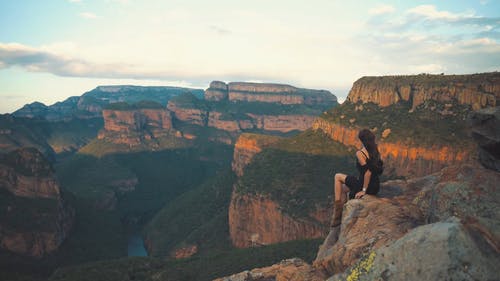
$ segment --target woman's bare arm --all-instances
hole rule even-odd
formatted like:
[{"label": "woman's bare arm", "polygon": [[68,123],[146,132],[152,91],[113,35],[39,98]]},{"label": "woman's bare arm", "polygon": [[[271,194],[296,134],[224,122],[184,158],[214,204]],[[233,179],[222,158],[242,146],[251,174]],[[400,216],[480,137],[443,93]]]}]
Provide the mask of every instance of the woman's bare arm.
[{"label": "woman's bare arm", "polygon": [[368,169],[367,169],[364,175],[363,187],[363,191],[367,192],[366,191],[367,189],[370,181],[371,175],[372,174],[370,170]]}]

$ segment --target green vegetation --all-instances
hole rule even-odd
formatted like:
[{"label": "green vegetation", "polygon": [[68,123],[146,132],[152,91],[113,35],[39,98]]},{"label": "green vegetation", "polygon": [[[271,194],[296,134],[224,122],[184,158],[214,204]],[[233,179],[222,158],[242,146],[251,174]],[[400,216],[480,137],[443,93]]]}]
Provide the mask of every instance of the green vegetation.
[{"label": "green vegetation", "polygon": [[103,126],[103,119],[99,118],[83,119],[75,118],[65,121],[48,121],[44,119],[36,118],[26,118],[4,115],[0,117],[0,130],[10,132],[9,134],[0,134],[0,142],[8,147],[16,147],[20,146],[31,147],[35,147],[47,156],[51,160],[55,159],[54,151],[59,154],[67,152],[73,152],[96,137],[98,132]]},{"label": "green vegetation", "polygon": [[168,256],[170,251],[179,246],[186,245],[199,245],[198,249],[200,253],[217,249],[224,249],[230,246],[228,229],[229,229],[227,217],[232,187],[235,180],[234,174],[230,171],[222,172],[214,178],[183,194],[171,203],[166,205],[163,209],[158,212],[145,229],[146,236],[153,246],[152,252],[149,254],[155,256]]},{"label": "green vegetation", "polygon": [[259,102],[232,101],[227,100],[219,101],[209,101],[196,98],[194,95],[188,94],[184,94],[171,99],[171,102],[177,106],[182,108],[199,109],[203,111],[216,111],[222,113],[221,120],[244,120],[249,119],[247,114],[266,115],[297,115],[301,114],[310,115],[319,115],[325,110],[330,108],[336,105],[336,103],[327,103],[320,105],[293,104],[289,105],[285,105],[277,103]]},{"label": "green vegetation", "polygon": [[[158,151],[168,149],[181,149],[191,147],[193,143],[184,139],[177,137],[171,132],[150,140],[143,139],[140,144],[132,146],[122,143],[115,143],[107,141],[104,139],[95,139],[91,141],[86,145],[80,149],[79,153],[86,154],[97,157],[102,157],[109,154],[152,151]],[[135,137],[131,132],[127,137],[132,138]],[[137,133],[136,137],[142,137],[142,133]]]},{"label": "green vegetation", "polygon": [[266,148],[260,153],[255,156],[253,160],[244,170],[244,176],[240,178],[236,185],[237,191],[241,193],[262,194],[267,194],[282,207],[284,211],[293,216],[300,217],[305,217],[318,206],[324,206],[332,202],[333,190],[333,177],[336,172],[355,173],[354,157],[344,145],[333,141],[322,133],[309,130],[294,137],[285,139]]},{"label": "green vegetation", "polygon": [[358,83],[369,84],[378,88],[382,88],[393,87],[399,85],[414,85],[418,84],[427,87],[446,86],[453,83],[460,84],[475,84],[479,81],[494,81],[499,76],[498,72],[492,72],[488,73],[473,74],[461,75],[435,75],[422,73],[418,75],[407,75],[385,76],[366,76],[359,79],[355,82]]},{"label": "green vegetation", "polygon": [[456,104],[452,104],[449,110],[451,113],[442,115],[440,112],[445,112],[445,105],[432,101],[427,101],[417,107],[414,111],[410,111],[410,106],[406,103],[398,103],[384,108],[372,103],[362,104],[355,104],[347,102],[338,107],[331,109],[320,117],[332,123],[342,124],[343,126],[355,128],[377,128],[375,133],[379,140],[383,131],[388,128],[392,131],[385,140],[391,142],[401,142],[409,145],[429,147],[438,144],[451,144],[456,146],[465,147],[470,146],[471,142],[466,129],[465,122],[466,116],[470,110],[468,106]]},{"label": "green vegetation", "polygon": [[310,262],[315,258],[316,252],[321,240],[310,240],[294,241],[256,248],[242,249],[235,249],[182,260],[175,260],[166,262],[155,258],[127,258],[115,260],[97,262],[76,266],[58,269],[49,280],[54,281],[101,281],[154,280],[174,281],[211,280],[215,278],[229,275],[253,268],[268,266],[287,258],[298,257]]},{"label": "green vegetation", "polygon": [[44,231],[51,232],[55,231],[58,212],[58,201],[55,199],[18,197],[14,195],[5,189],[1,188],[0,193],[0,215],[1,228],[5,231],[13,229],[17,231],[23,231],[27,232],[31,231],[40,232]]}]

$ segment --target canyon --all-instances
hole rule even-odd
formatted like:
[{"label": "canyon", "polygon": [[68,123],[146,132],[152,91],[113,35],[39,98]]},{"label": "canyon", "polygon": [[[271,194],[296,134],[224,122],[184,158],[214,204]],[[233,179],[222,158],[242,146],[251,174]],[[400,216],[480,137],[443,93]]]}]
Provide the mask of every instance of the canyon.
[{"label": "canyon", "polygon": [[[466,132],[467,123],[464,119],[468,111],[474,107],[470,101],[483,98],[483,92],[471,92],[467,99],[460,100],[461,95],[456,94],[457,90],[452,89],[450,93],[441,91],[442,95],[438,98],[430,93],[410,106],[390,107],[393,104],[381,102],[394,94],[384,91],[385,88],[376,88],[370,79],[361,79],[356,81],[345,103],[335,109],[335,113],[327,113],[316,118],[310,129],[344,146],[343,150],[351,154],[361,145],[357,133],[368,124],[378,137],[377,142],[381,157],[384,161],[384,179],[402,178],[407,179],[421,177],[438,172],[447,167],[467,164],[475,161],[477,146]],[[255,245],[282,242],[297,238],[291,237],[312,238],[320,237],[328,224],[332,206],[322,201],[314,208],[304,212],[299,216],[287,212],[287,201],[282,201],[278,195],[271,196],[274,183],[270,183],[266,192],[249,190],[235,186],[232,197],[229,215],[231,240],[236,247],[250,247]],[[439,121],[439,125],[460,137],[450,138],[433,138],[429,136],[424,142],[418,143],[413,140],[410,135],[402,133],[404,126],[389,128],[390,124],[396,124],[398,120],[387,122],[385,118],[374,122],[368,116],[384,116],[384,111],[388,107],[392,110],[398,110],[397,117],[412,116],[411,122],[428,122],[429,116]],[[269,148],[280,149],[276,144],[280,140],[270,140],[265,138],[242,134],[236,143],[232,163],[233,170],[240,178],[245,177],[245,167],[251,163],[258,154]],[[494,91],[498,86],[497,74],[484,74],[488,79],[475,75],[459,79],[470,81],[472,86]],[[394,81],[398,85],[419,79],[419,77],[377,77],[377,81]],[[490,149],[498,142],[490,127],[497,123],[487,121],[488,135],[489,140],[484,146]],[[478,117],[476,123],[487,122],[482,120],[491,120],[492,112],[488,112],[484,117]],[[345,167],[331,165],[334,171],[346,171]],[[374,113],[366,113],[366,121],[362,119],[360,113],[370,109]],[[379,104],[369,107],[363,104],[379,100]],[[292,200],[301,201],[300,196],[290,195]],[[432,89],[433,84],[429,83],[422,89]],[[260,157],[255,165],[262,165],[263,161]],[[404,100],[394,100],[394,103],[404,103]],[[281,233],[283,229],[289,229],[286,235]],[[273,214],[261,217],[258,213]],[[491,152],[487,156],[491,159],[495,152]],[[492,103],[482,103],[481,106],[488,106]],[[361,96],[359,88],[366,91]],[[444,130],[435,134],[446,134]],[[330,190],[331,184],[323,188]],[[454,131],[457,127],[461,131]],[[292,193],[295,191],[283,191]]]},{"label": "canyon", "polygon": [[43,155],[37,150],[33,148],[22,148],[0,156],[0,195],[4,208],[0,215],[0,248],[24,256],[40,258],[57,250],[69,234],[74,222],[75,213],[73,207],[70,206],[55,177],[54,171]]},{"label": "canyon", "polygon": [[327,91],[319,90],[300,89],[288,85],[234,82],[227,84],[215,80],[205,92],[204,100],[193,95],[186,93],[170,99],[165,108],[146,109],[140,108],[132,109],[104,109],[102,112],[104,120],[104,128],[99,134],[99,139],[105,139],[115,143],[124,143],[132,146],[140,144],[141,139],[153,139],[160,135],[170,133],[189,140],[199,138],[202,134],[203,128],[209,129],[207,139],[230,144],[234,144],[239,134],[248,131],[254,131],[283,134],[298,131],[304,131],[312,125],[317,115],[326,109],[336,105],[336,97]]}]

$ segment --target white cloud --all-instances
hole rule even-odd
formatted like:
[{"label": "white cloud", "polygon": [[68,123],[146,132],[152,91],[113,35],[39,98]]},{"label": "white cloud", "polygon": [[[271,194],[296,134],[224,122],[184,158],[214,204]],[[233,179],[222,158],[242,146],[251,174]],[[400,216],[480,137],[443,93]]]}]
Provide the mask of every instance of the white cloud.
[{"label": "white cloud", "polygon": [[392,13],[396,10],[395,9],[393,6],[385,4],[383,4],[369,10],[369,14],[372,15],[379,15]]},{"label": "white cloud", "polygon": [[448,20],[457,20],[460,16],[447,11],[438,11],[435,6],[431,5],[422,5],[418,6],[408,10],[407,13],[411,15],[420,16],[426,19],[437,20],[437,19]]},{"label": "white cloud", "polygon": [[96,14],[89,12],[83,12],[79,14],[80,16],[81,17],[87,19],[96,19],[98,16]]},{"label": "white cloud", "polygon": [[68,0],[68,2],[73,3],[82,3],[82,0]]}]

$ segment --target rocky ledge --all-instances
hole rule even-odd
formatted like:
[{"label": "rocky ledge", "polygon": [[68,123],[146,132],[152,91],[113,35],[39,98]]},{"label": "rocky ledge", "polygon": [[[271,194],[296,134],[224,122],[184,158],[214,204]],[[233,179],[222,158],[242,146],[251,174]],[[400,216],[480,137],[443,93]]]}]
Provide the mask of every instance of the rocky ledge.
[{"label": "rocky ledge", "polygon": [[0,212],[0,248],[20,255],[36,257],[41,257],[56,251],[69,234],[74,222],[74,210],[68,203],[58,183],[51,167],[43,155],[37,150],[33,148],[22,148],[0,157],[0,198],[3,206]]},{"label": "rocky ledge", "polygon": [[355,103],[361,100],[363,103],[372,102],[383,107],[402,101],[410,102],[413,109],[427,100],[435,100],[441,102],[446,102],[455,101],[461,104],[471,105],[474,109],[495,106],[500,98],[500,72],[487,73],[467,75],[433,75],[425,74],[409,76],[393,76],[371,77],[363,77],[356,81],[348,95],[347,100]]},{"label": "rocky ledge", "polygon": [[213,81],[205,92],[205,99],[215,101],[227,100],[232,101],[261,102],[276,103],[288,105],[295,104],[305,104],[310,105],[326,103],[337,103],[337,98],[328,91],[322,90],[315,90],[298,88],[288,85],[283,84],[263,83],[237,82],[232,82],[228,84],[220,81]]},{"label": "rocky ledge", "polygon": [[[331,228],[330,232],[320,248],[312,269],[306,265],[294,268],[296,276],[305,274],[302,280],[317,280],[318,276],[329,276],[329,280],[496,280],[497,276],[497,265],[500,261],[500,195],[497,184],[500,180],[500,173],[476,165],[467,164],[445,168],[440,172],[423,177],[405,181],[400,180],[383,183],[379,196],[366,196],[361,199],[350,200],[344,207],[342,223],[339,227]],[[260,273],[262,269],[248,271],[218,280],[278,280],[280,263],[264,269],[275,269],[263,279],[255,279],[251,273]]]}]

